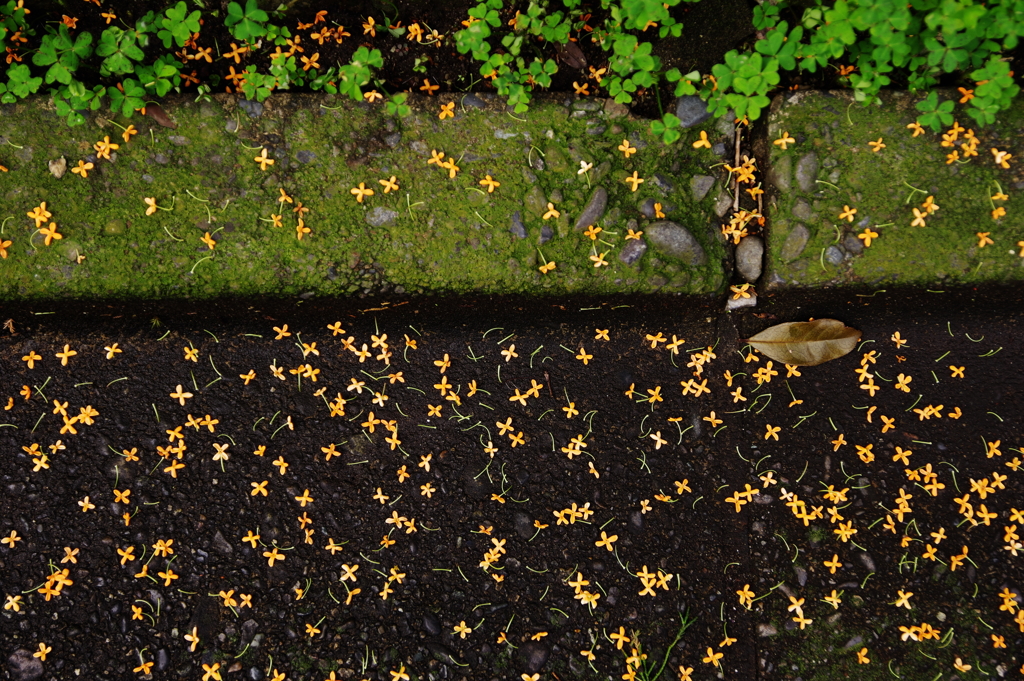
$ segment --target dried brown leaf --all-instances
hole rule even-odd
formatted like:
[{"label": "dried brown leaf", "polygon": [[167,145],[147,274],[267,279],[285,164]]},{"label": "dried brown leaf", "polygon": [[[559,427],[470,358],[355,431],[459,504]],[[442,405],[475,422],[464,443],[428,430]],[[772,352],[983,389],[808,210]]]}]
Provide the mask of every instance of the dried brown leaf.
[{"label": "dried brown leaf", "polygon": [[808,322],[789,322],[770,327],[746,340],[753,347],[775,361],[801,366],[814,366],[844,356],[853,350],[860,339],[861,332],[833,319],[816,319]]}]

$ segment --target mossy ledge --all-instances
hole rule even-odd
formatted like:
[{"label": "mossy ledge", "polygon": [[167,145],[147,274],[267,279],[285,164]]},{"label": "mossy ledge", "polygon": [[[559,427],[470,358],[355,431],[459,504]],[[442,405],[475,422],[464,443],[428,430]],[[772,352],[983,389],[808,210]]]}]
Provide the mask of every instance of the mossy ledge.
[{"label": "mossy ledge", "polygon": [[[508,113],[499,98],[480,94],[411,98],[413,113],[399,120],[386,115],[383,104],[356,103],[327,95],[275,95],[259,105],[225,93],[199,101],[172,97],[160,103],[177,127],[163,127],[150,117],[121,118],[105,110],[90,113],[84,126],[68,129],[46,98],[0,107],[0,163],[10,170],[0,175],[2,239],[12,241],[0,266],[0,295],[8,300],[65,299],[207,298],[219,295],[356,295],[366,293],[512,293],[534,295],[581,293],[717,293],[725,289],[727,254],[712,208],[717,194],[709,190],[694,200],[692,176],[713,174],[720,157],[690,145],[702,128],[722,139],[711,120],[668,148],[649,134],[649,124],[610,101],[559,96],[541,99],[523,117]],[[643,231],[649,222],[641,208],[645,199],[662,204],[669,220],[689,230],[706,257],[682,256],[654,242],[626,240],[629,226]],[[599,186],[608,192],[607,206],[596,224],[603,229],[595,241],[573,227]],[[47,245],[29,213],[44,200],[63,238]],[[443,151],[460,169],[456,176],[429,162],[432,150]],[[109,160],[95,158],[94,144],[106,136],[120,145]],[[297,202],[309,210],[302,217],[310,233],[297,240]],[[349,190],[361,183],[375,191],[360,204]],[[562,217],[545,220],[536,210],[551,201]],[[85,179],[71,171],[81,160],[96,164]],[[263,147],[274,162],[263,171],[254,159]],[[624,179],[635,172],[646,180],[634,193]],[[627,159],[617,148],[625,138],[639,150]],[[478,183],[488,175],[501,184],[492,194]],[[454,103],[454,118],[438,119],[442,104]],[[394,176],[400,189],[386,193],[380,182]],[[139,133],[126,142],[120,137],[130,123]],[[163,209],[146,216],[147,196]],[[590,256],[603,253],[607,266],[596,267]],[[201,240],[208,231],[216,243],[212,251]],[[541,274],[543,261],[555,261],[555,270]],[[283,215],[283,227],[274,227],[272,214]],[[295,203],[280,203],[282,188]],[[594,166],[580,174],[581,160]],[[61,157],[67,168],[58,179]]]}]

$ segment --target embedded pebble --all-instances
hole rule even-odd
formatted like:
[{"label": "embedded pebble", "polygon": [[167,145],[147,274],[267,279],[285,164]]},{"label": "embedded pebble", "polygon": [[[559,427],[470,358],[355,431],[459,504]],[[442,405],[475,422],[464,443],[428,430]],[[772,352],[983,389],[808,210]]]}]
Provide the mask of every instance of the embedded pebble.
[{"label": "embedded pebble", "polygon": [[761,276],[764,252],[764,242],[760,236],[747,236],[741,240],[735,250],[736,270],[743,280],[749,283],[753,283]]},{"label": "embedded pebble", "polygon": [[817,174],[819,166],[817,154],[814,152],[810,152],[799,159],[797,163],[795,175],[798,184],[801,190],[808,193],[812,192],[816,190],[816,184]]},{"label": "embedded pebble", "polygon": [[607,206],[608,196],[607,191],[602,187],[597,187],[594,190],[588,202],[575,222],[574,229],[578,231],[584,230],[588,227],[597,223],[603,215]]},{"label": "embedded pebble", "polygon": [[715,184],[715,179],[713,176],[701,175],[694,175],[691,179],[690,185],[694,200],[698,202],[705,198]]},{"label": "embedded pebble", "polygon": [[663,254],[678,259],[691,266],[698,266],[707,263],[707,256],[703,248],[700,244],[686,228],[672,221],[658,221],[650,224],[644,232],[653,247]]},{"label": "embedded pebble", "polygon": [[689,128],[698,125],[711,118],[712,114],[708,109],[707,103],[699,97],[695,95],[680,96],[676,104],[676,115],[680,120],[680,126],[683,128]]},{"label": "embedded pebble", "polygon": [[525,239],[527,236],[527,231],[525,226],[522,221],[520,211],[515,211],[511,217],[511,222],[510,231],[517,239]]},{"label": "embedded pebble", "polygon": [[787,236],[783,244],[780,255],[783,261],[790,261],[795,259],[801,255],[805,248],[810,238],[810,232],[803,224],[797,223]]},{"label": "embedded pebble", "polygon": [[[630,239],[621,250],[618,256],[621,263],[628,265],[632,265],[643,257],[647,250],[647,243],[642,239]],[[636,221],[630,221],[635,224]]]}]

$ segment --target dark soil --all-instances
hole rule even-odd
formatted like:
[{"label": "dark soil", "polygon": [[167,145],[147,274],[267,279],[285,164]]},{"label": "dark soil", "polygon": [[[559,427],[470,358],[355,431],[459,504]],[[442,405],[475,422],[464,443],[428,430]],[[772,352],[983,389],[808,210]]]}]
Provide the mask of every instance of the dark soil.
[{"label": "dark soil", "polygon": [[[0,402],[14,401],[0,419],[0,534],[21,536],[15,547],[0,546],[0,589],[23,600],[0,617],[3,657],[47,643],[46,678],[135,678],[141,650],[156,678],[201,677],[204,665],[221,664],[227,678],[271,678],[276,668],[292,679],[387,679],[404,665],[413,678],[602,678],[622,675],[625,655],[607,637],[621,628],[673,679],[679,664],[695,668],[694,678],[713,678],[706,648],[722,651],[725,676],[732,679],[933,678],[957,656],[983,670],[1019,668],[1023,639],[996,594],[1024,586],[1022,563],[1004,550],[1003,527],[1024,493],[1020,472],[1004,465],[1020,454],[1020,291],[818,293],[763,297],[757,314],[722,315],[719,301],[674,298],[539,301],[468,299],[368,303],[230,301],[159,306],[33,305],[4,312],[14,326],[0,337]],[[772,323],[831,316],[864,331],[859,351],[786,379],[786,369],[758,388],[742,340]],[[850,489],[840,512],[858,531],[851,543],[840,543],[827,516],[806,526],[780,500],[780,486],[823,508],[826,485]],[[989,526],[964,524],[952,499],[995,471],[1008,478],[984,503],[999,516]],[[933,466],[945,488],[933,499],[891,458],[896,445],[913,451],[910,469]],[[918,557],[940,526],[949,537],[937,547],[943,562],[967,544],[972,562],[951,573]],[[711,395],[681,396],[678,384],[692,378],[691,355],[710,345],[717,357],[703,368]],[[387,333],[392,366],[371,358],[362,364],[339,341],[352,335],[357,347]],[[187,445],[175,480],[157,451],[179,425]],[[912,512],[892,535],[881,526],[901,487],[913,495]],[[69,416],[89,405],[100,415],[64,435],[53,401],[67,402]],[[901,643],[898,628],[925,621],[950,640]],[[870,399],[853,372],[872,349],[879,392]],[[579,572],[601,596],[593,612],[576,599],[568,581]],[[37,590],[53,571],[67,567],[72,583],[49,602]],[[401,448],[391,450],[379,423],[371,435],[362,425],[369,414],[396,421]],[[639,595],[643,567],[672,574],[653,597]],[[452,364],[443,374],[462,399],[458,407],[434,389],[445,354]],[[158,540],[172,540],[173,556],[151,559],[148,577],[134,577]],[[592,518],[558,526],[555,512],[590,503]],[[677,358],[645,338],[659,333],[686,338]],[[738,512],[725,499],[748,484],[763,491]],[[795,631],[787,595],[802,598],[809,628]],[[251,594],[252,609],[226,608],[217,593]],[[526,443],[514,448],[495,426],[509,418]],[[506,542],[493,570],[478,566],[494,540]],[[393,566],[406,576],[385,601],[379,594]],[[748,583],[758,598],[751,612],[739,606],[735,592]],[[417,521],[414,534],[384,523],[394,512]],[[940,404],[945,417],[921,421],[911,409]],[[218,419],[214,431],[185,427],[189,415]],[[315,384],[287,372],[307,363],[321,371]],[[332,417],[326,403],[339,393],[349,399],[343,416]],[[571,461],[561,450],[580,435],[588,445]],[[49,454],[48,468],[33,472],[32,445]],[[911,611],[892,606],[899,589],[914,592]],[[682,613],[697,620],[673,649]],[[898,372],[913,376],[910,394],[893,389]],[[143,559],[121,566],[116,550],[130,547]],[[67,344],[79,353],[64,368],[54,356]],[[838,611],[821,601],[834,588],[845,594]],[[179,384],[194,396],[183,406],[168,396]],[[150,578],[170,567],[180,577],[169,586]],[[603,532],[618,536],[613,553],[595,544]],[[864,464],[853,449],[870,443],[877,458]],[[844,564],[834,576],[821,565],[835,553]],[[356,582],[340,582],[344,565],[359,565]],[[263,554],[275,545],[286,558],[270,567]],[[524,406],[509,397],[543,383]],[[230,445],[228,461],[214,462],[215,444]],[[371,403],[371,387],[390,396],[384,408]],[[867,646],[872,664],[857,666],[854,651]],[[183,637],[195,627],[201,641],[193,653]],[[253,496],[251,483],[266,480],[269,496]],[[768,424],[782,426],[778,442],[764,439]],[[60,564],[66,547],[79,549],[76,563]],[[1002,454],[986,459],[986,443],[998,440]],[[20,358],[32,352],[43,356],[31,371]],[[881,434],[881,415],[896,419],[896,429]],[[735,404],[729,393],[739,385],[750,401]],[[131,490],[130,503],[115,503],[113,490]],[[367,384],[362,394],[345,390],[353,377]],[[299,337],[321,353],[302,358]],[[107,361],[104,348],[115,342],[124,352]],[[1007,649],[993,649],[990,634],[1005,636]],[[639,402],[658,386],[664,402]],[[965,367],[963,380],[950,378],[949,364]],[[241,538],[251,531],[261,536],[255,550]],[[898,350],[890,338],[897,330],[909,343]],[[345,545],[335,556],[324,548],[329,539]],[[323,449],[334,443],[341,455],[326,461]],[[273,378],[269,365],[285,368],[286,381]],[[464,640],[452,631],[462,622],[472,630]],[[404,464],[412,477],[400,484],[395,472]],[[593,649],[595,674],[579,651]],[[340,337],[325,328],[338,320],[346,331]],[[185,361],[184,348],[195,347],[199,362]],[[96,508],[83,513],[78,503],[87,495]],[[442,417],[427,417],[428,406],[441,404]],[[283,476],[272,462],[280,456],[289,464]],[[759,477],[770,471],[779,484],[766,486]],[[609,341],[595,340],[595,328],[608,329]],[[295,336],[274,340],[283,323]],[[311,545],[299,524],[310,517]],[[576,356],[582,348],[593,357],[586,366]],[[833,452],[838,433],[850,443]],[[566,419],[567,399],[580,411]],[[120,455],[136,447],[139,462]],[[781,634],[758,636],[768,624]],[[238,376],[255,370],[249,386]]]}]

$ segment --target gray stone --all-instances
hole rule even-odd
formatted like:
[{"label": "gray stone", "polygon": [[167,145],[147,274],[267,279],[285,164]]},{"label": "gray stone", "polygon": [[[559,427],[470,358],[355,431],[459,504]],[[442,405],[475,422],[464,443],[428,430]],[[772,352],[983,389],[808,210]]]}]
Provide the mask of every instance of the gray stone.
[{"label": "gray stone", "polygon": [[230,543],[226,541],[221,531],[217,530],[212,540],[212,545],[213,549],[224,555],[229,555],[233,552],[233,548]]},{"label": "gray stone", "polygon": [[59,242],[56,242],[60,244],[58,250],[61,255],[70,262],[75,262],[81,253],[81,246],[75,241],[66,239]]},{"label": "gray stone", "polygon": [[522,539],[527,540],[531,539],[536,532],[532,518],[528,515],[520,511],[515,513],[513,520],[515,529],[517,533]]},{"label": "gray stone", "polygon": [[185,146],[189,144],[190,140],[186,137],[178,135],[172,135],[167,138],[171,143],[177,146]]},{"label": "gray stone", "polygon": [[676,104],[676,116],[680,119],[682,128],[689,128],[697,125],[711,118],[712,114],[708,109],[707,104],[700,97],[693,95],[679,97]]},{"label": "gray stone", "polygon": [[253,619],[248,619],[242,624],[240,636],[242,644],[249,644],[257,632],[259,627],[258,623]]},{"label": "gray stone", "polygon": [[574,110],[585,111],[598,111],[602,106],[596,101],[591,99],[592,100],[578,100],[573,103],[572,107]]},{"label": "gray stone", "polygon": [[849,233],[842,241],[842,246],[846,252],[853,256],[860,255],[864,250],[863,242],[854,235]]},{"label": "gray stone", "polygon": [[750,297],[736,299],[731,296],[728,297],[726,304],[726,310],[729,311],[750,307],[756,307],[757,303],[757,298],[756,294],[750,293]]},{"label": "gray stone", "polygon": [[538,242],[542,245],[546,243],[552,239],[554,235],[552,228],[548,224],[544,224],[541,228],[540,235]]},{"label": "gray stone", "polygon": [[560,148],[549,144],[545,150],[544,157],[548,168],[552,171],[558,173],[566,172],[570,167],[565,155]]},{"label": "gray stone", "polygon": [[800,220],[807,221],[809,222],[814,220],[815,215],[809,203],[801,198],[796,201],[791,212],[794,217]]},{"label": "gray stone", "polygon": [[296,153],[296,158],[300,163],[304,164],[308,164],[316,158],[316,153],[306,150],[301,150]]},{"label": "gray stone", "polygon": [[152,184],[155,180],[155,179],[152,175],[146,174],[142,174],[141,179],[145,182]]},{"label": "gray stone", "polygon": [[816,187],[817,174],[819,166],[818,158],[816,152],[810,152],[799,159],[797,163],[795,175],[797,183],[802,191],[809,193],[815,191]]},{"label": "gray stone", "polygon": [[230,133],[234,133],[238,128],[238,124],[236,120],[232,119],[227,121],[225,127],[225,131]]},{"label": "gray stone", "polygon": [[659,174],[654,174],[650,180],[651,183],[665,194],[671,193],[674,189],[673,183],[663,175]]},{"label": "gray stone", "polygon": [[487,104],[478,96],[474,93],[471,93],[462,98],[462,104],[467,107],[482,109],[486,108]]},{"label": "gray stone", "polygon": [[385,143],[388,147],[393,149],[397,147],[401,141],[402,135],[400,131],[395,131],[384,136],[383,139]]},{"label": "gray stone", "polygon": [[747,236],[740,241],[735,250],[736,271],[747,283],[753,283],[761,276],[764,250],[764,242],[760,236]]},{"label": "gray stone", "polygon": [[720,218],[730,211],[733,204],[734,198],[726,191],[724,187],[720,187],[715,201],[714,212]]},{"label": "gray stone", "polygon": [[629,239],[619,253],[618,258],[624,265],[632,265],[643,257],[647,250],[647,243],[642,239]]},{"label": "gray stone", "polygon": [[857,635],[850,639],[843,647],[844,650],[852,649],[862,645],[863,643],[863,636]]},{"label": "gray stone", "polygon": [[778,634],[777,630],[772,624],[762,623],[757,625],[757,632],[759,637],[768,637],[773,636]]},{"label": "gray stone", "polygon": [[162,165],[166,165],[169,161],[168,157],[161,153],[154,154],[153,161],[154,163]]},{"label": "gray stone", "polygon": [[169,652],[166,648],[162,648],[157,651],[155,662],[156,662],[156,671],[166,671],[170,664],[170,659]]},{"label": "gray stone", "polygon": [[678,259],[691,266],[697,266],[705,264],[707,260],[706,253],[699,243],[686,228],[672,221],[658,221],[650,224],[644,232],[653,247],[663,254]]},{"label": "gray stone", "polygon": [[720,134],[732,136],[735,130],[735,111],[730,109],[725,115],[716,120],[715,124],[715,128]]},{"label": "gray stone", "polygon": [[726,153],[726,146],[723,142],[718,142],[713,145],[711,151],[716,156],[723,157]]},{"label": "gray stone", "polygon": [[441,621],[430,611],[424,613],[422,620],[424,630],[431,636],[436,636],[440,634],[442,630]]},{"label": "gray stone", "polygon": [[667,214],[671,212],[676,208],[674,205],[657,201],[651,197],[640,202],[638,209],[643,215],[649,219],[659,218],[656,213],[656,204],[659,205],[662,213]]},{"label": "gray stone", "polygon": [[787,155],[777,159],[770,165],[767,177],[769,182],[782,192],[787,192],[791,190],[792,172],[792,157]]},{"label": "gray stone", "polygon": [[608,127],[595,120],[587,120],[587,126],[586,133],[593,136],[603,135],[607,128]]},{"label": "gray stone", "polygon": [[839,265],[846,259],[846,252],[841,248],[833,245],[827,248],[824,255],[824,259],[833,265]]},{"label": "gray stone", "polygon": [[67,163],[65,157],[61,156],[60,158],[48,162],[49,170],[54,177],[58,179],[61,179],[65,173],[67,168]]},{"label": "gray stone", "polygon": [[594,190],[588,202],[574,224],[574,229],[578,231],[584,230],[588,227],[598,222],[604,214],[607,206],[608,195],[606,190],[602,187],[597,187]]},{"label": "gray stone", "polygon": [[591,184],[595,185],[601,183],[611,170],[611,164],[609,161],[605,160],[597,166],[589,173]]},{"label": "gray stone", "polygon": [[246,100],[240,100],[238,103],[239,108],[246,112],[251,118],[257,118],[261,116],[263,112],[263,107],[262,103]]},{"label": "gray stone", "polygon": [[501,129],[496,129],[494,132],[494,136],[496,139],[505,140],[513,138],[519,135],[515,132],[506,131]]},{"label": "gray stone", "polygon": [[859,558],[866,569],[871,572],[876,572],[876,566],[874,561],[871,555],[865,552],[859,554]]},{"label": "gray stone", "polygon": [[38,658],[33,657],[33,653],[25,649],[19,648],[12,653],[7,660],[8,670],[12,681],[33,681],[41,677],[44,672],[44,666]]},{"label": "gray stone", "polygon": [[104,226],[103,231],[104,235],[120,235],[125,233],[126,229],[126,224],[124,220],[119,218],[117,218],[107,222]]},{"label": "gray stone", "polygon": [[546,663],[550,654],[550,649],[540,641],[531,641],[524,642],[517,651],[519,666],[522,667],[527,674],[534,674],[539,672]]},{"label": "gray stone", "polygon": [[378,206],[367,213],[364,220],[373,227],[381,227],[387,225],[392,225],[398,216],[398,212],[384,207]]},{"label": "gray stone", "polygon": [[517,239],[525,239],[527,236],[527,231],[525,226],[522,221],[520,211],[515,211],[511,217],[511,222],[510,231]]},{"label": "gray stone", "polygon": [[794,260],[800,256],[805,248],[810,238],[810,232],[803,224],[797,223],[792,229],[787,236],[781,250],[780,256],[783,261],[788,262]]},{"label": "gray stone", "polygon": [[694,175],[691,179],[690,186],[694,201],[698,202],[703,200],[714,186],[715,180],[714,176],[700,175]]},{"label": "gray stone", "polygon": [[547,201],[544,192],[539,185],[533,185],[527,193],[523,200],[524,205],[526,210],[536,218],[541,218],[546,211],[546,205]]},{"label": "gray stone", "polygon": [[613,98],[609,98],[605,100],[604,113],[611,118],[618,118],[626,116],[629,114],[629,108],[627,105],[616,102]]}]

